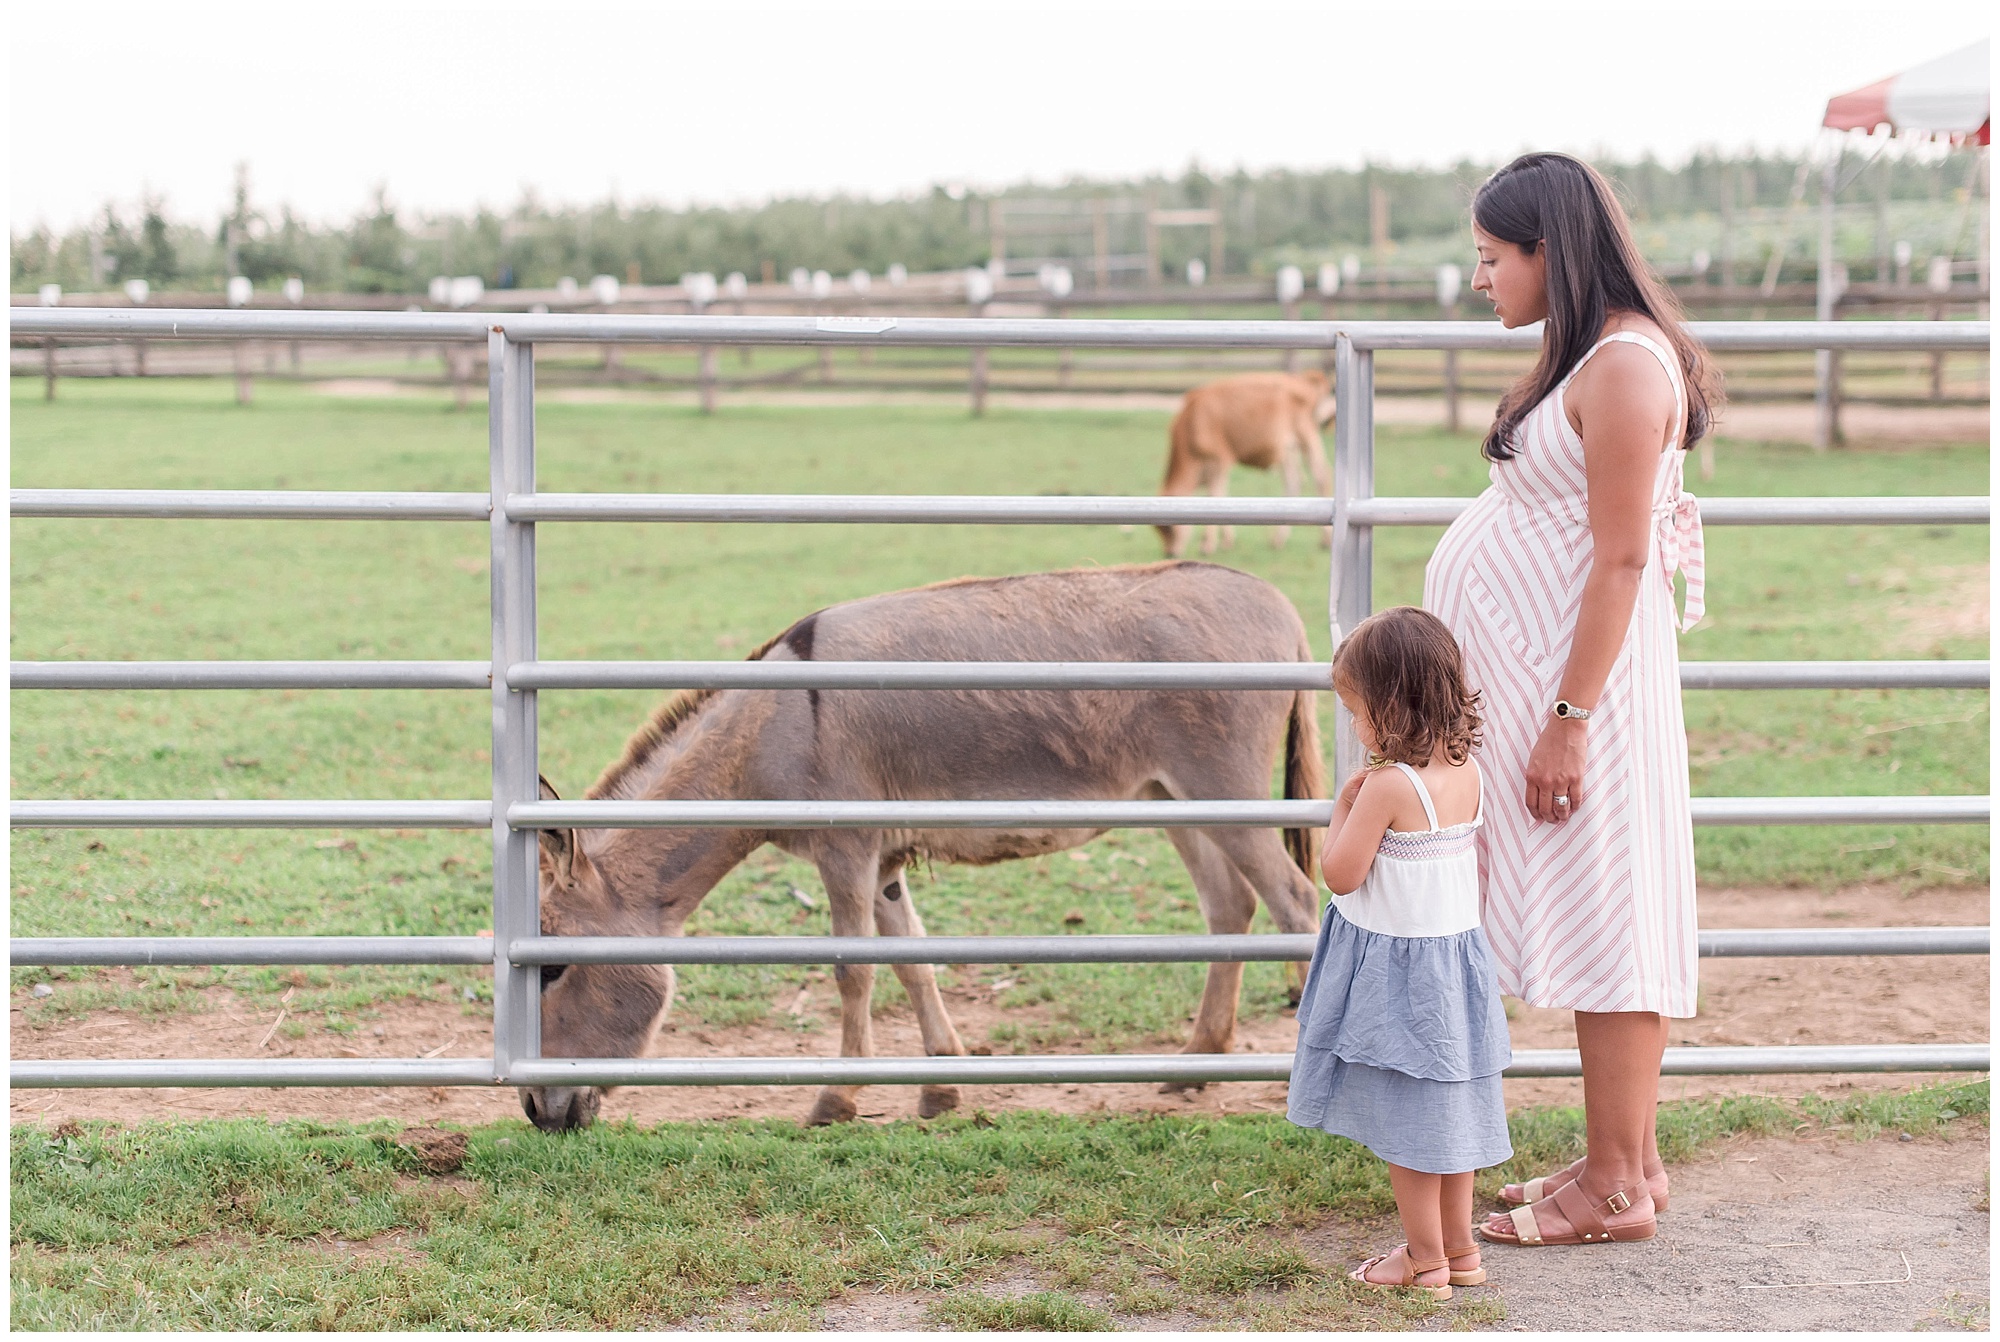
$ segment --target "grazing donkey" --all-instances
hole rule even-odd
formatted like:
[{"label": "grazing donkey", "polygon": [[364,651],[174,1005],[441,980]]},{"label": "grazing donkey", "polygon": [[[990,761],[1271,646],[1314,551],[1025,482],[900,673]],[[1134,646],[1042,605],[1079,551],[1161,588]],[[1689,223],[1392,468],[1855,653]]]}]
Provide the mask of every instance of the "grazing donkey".
[{"label": "grazing donkey", "polygon": [[[1279,468],[1288,497],[1300,492],[1300,457],[1305,458],[1320,495],[1332,494],[1331,474],[1318,428],[1332,420],[1332,402],[1322,373],[1247,373],[1217,380],[1188,391],[1170,427],[1168,464],[1161,494],[1178,497],[1204,491],[1217,498],[1226,496],[1230,468],[1237,463],[1259,469]],[[1186,525],[1158,525],[1167,557],[1180,556],[1194,528]],[[1201,551],[1211,555],[1218,547],[1218,527],[1207,526]],[[1290,527],[1273,528],[1273,547],[1285,545]],[[1234,527],[1219,528],[1225,545],[1234,545]],[[1322,546],[1331,545],[1331,527],[1322,529]]]},{"label": "grazing donkey", "polygon": [[[1265,799],[1281,748],[1287,798],[1320,797],[1324,787],[1311,691],[737,690],[685,692],[662,707],[586,794],[595,799],[1028,799]],[[1258,578],[1207,563],[1159,564],[955,581],[843,603],[810,615],[754,653],[752,659],[894,661],[1308,661],[1307,635],[1287,598]],[[904,871],[916,859],[981,865],[1077,848],[1101,829],[893,830],[603,829],[542,834],[541,925],[545,935],[679,935],[696,906],[729,871],[765,842],[816,863],[826,888],[834,935],[923,935]],[[1285,933],[1316,930],[1315,831],[1236,828],[1167,830],[1191,876],[1212,933],[1247,932],[1260,896]],[[668,966],[547,966],[542,988],[543,1054],[552,1057],[633,1057],[645,1054],[670,1003],[675,977]],[[1211,964],[1187,1052],[1226,1052],[1233,1043],[1242,964]],[[896,965],[930,1055],[965,1055],[929,965]],[[872,966],[838,966],[842,1056],[870,1056]],[[523,1088],[526,1116],[551,1132],[590,1123],[602,1099],[598,1088]],[[814,1124],[853,1119],[859,1086],[826,1086],[807,1119]],[[923,1086],[919,1112],[930,1117],[958,1104],[956,1087]]]}]

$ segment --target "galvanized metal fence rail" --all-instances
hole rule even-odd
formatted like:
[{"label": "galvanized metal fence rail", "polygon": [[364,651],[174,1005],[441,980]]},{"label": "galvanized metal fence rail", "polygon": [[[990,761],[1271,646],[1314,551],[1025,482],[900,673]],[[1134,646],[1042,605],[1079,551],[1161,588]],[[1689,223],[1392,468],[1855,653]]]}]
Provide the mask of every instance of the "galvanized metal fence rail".
[{"label": "galvanized metal fence rail", "polygon": [[[15,689],[425,688],[487,690],[493,702],[492,797],[459,801],[15,801],[9,819],[17,827],[430,827],[491,829],[494,846],[493,937],[37,938],[10,942],[13,964],[492,964],[495,975],[494,1057],[474,1060],[319,1060],[13,1061],[14,1086],[761,1084],[1271,1080],[1289,1075],[1289,1055],[767,1059],[544,1059],[539,1056],[539,967],[564,963],[1087,963],[1307,959],[1308,937],[582,938],[539,935],[535,831],[555,827],[880,827],[1325,825],[1332,804],[1314,801],[1086,802],[539,802],[537,780],[537,693],[566,688],[1325,688],[1329,667],[1320,664],[541,662],[535,652],[535,529],[540,522],[645,521],[1052,524],[1133,523],[1332,525],[1329,615],[1348,628],[1371,608],[1374,527],[1449,523],[1467,499],[1374,498],[1373,352],[1379,349],[1532,349],[1538,333],[1470,323],[991,320],[15,309],[15,333],[56,337],[484,341],[488,348],[490,489],[486,494],[323,491],[13,490],[12,516],[484,521],[490,530],[492,646],[490,661],[13,663]],[[1322,349],[1332,352],[1339,408],[1334,498],[1258,499],[542,494],[535,485],[533,354],[536,343],[618,343]],[[1668,1073],[1985,1070],[1986,1044],[1669,1049]],[[1989,823],[1988,797],[1697,798],[1697,824]],[[1685,688],[1990,687],[1988,662],[1687,663]],[[1697,323],[1697,334],[1718,349],[1985,349],[1987,323],[1873,323]],[[1702,512],[1711,525],[1990,523],[1986,497],[1707,499]],[[1987,928],[1712,931],[1701,935],[1706,956],[1989,954]],[[1573,1050],[1518,1053],[1511,1075],[1576,1075]],[[1348,767],[1354,751],[1343,724],[1336,752]]]}]

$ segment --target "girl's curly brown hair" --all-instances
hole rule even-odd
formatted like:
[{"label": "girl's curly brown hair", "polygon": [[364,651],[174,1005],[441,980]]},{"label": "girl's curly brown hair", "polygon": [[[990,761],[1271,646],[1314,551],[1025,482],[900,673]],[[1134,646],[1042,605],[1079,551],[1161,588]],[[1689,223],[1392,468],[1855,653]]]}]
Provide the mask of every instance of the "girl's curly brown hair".
[{"label": "girl's curly brown hair", "polygon": [[1341,643],[1334,656],[1332,678],[1335,689],[1344,690],[1360,701],[1377,735],[1375,758],[1421,767],[1440,754],[1452,765],[1462,765],[1481,744],[1480,695],[1466,686],[1462,652],[1447,627],[1434,615],[1418,607],[1400,606],[1381,611],[1360,622]]}]

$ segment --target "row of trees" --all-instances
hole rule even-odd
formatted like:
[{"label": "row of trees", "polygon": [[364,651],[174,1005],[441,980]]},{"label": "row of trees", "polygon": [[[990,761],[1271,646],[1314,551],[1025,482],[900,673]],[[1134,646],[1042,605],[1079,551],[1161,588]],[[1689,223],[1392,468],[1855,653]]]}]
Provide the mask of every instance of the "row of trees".
[{"label": "row of trees", "polygon": [[[978,264],[990,255],[995,204],[1067,201],[1078,207],[1077,228],[1009,241],[1009,255],[1090,255],[1087,201],[1123,203],[1114,250],[1132,250],[1137,206],[1219,209],[1223,218],[1225,272],[1266,273],[1279,262],[1353,249],[1387,261],[1400,244],[1461,234],[1469,195],[1493,165],[1463,162],[1443,170],[1388,167],[1214,175],[1193,165],[1177,178],[1028,184],[991,194],[936,187],[924,195],[889,200],[784,198],[757,207],[672,209],[656,206],[550,207],[529,194],[510,210],[424,217],[398,208],[384,190],[346,225],[316,225],[255,201],[243,170],[231,209],[214,225],[173,217],[162,200],[149,200],[134,214],[109,206],[89,225],[59,235],[45,228],[11,235],[11,284],[16,293],[54,282],[72,291],[105,289],[134,278],[163,289],[215,289],[231,274],[246,275],[261,288],[295,275],[316,291],[421,293],[436,274],[480,275],[490,287],[545,286],[566,275],[669,283],[686,271],[743,272],[753,280],[786,275],[793,267],[879,273],[896,261],[916,272]],[[1686,163],[1604,162],[1640,223],[1703,217],[1749,220],[1788,204],[1801,177],[1798,157],[1696,155]],[[1965,153],[1927,160],[1880,158],[1851,193],[1886,210],[1890,202],[1950,202],[1971,184]],[[1210,255],[1200,230],[1169,230],[1159,243],[1163,268],[1177,275],[1189,257]]]}]

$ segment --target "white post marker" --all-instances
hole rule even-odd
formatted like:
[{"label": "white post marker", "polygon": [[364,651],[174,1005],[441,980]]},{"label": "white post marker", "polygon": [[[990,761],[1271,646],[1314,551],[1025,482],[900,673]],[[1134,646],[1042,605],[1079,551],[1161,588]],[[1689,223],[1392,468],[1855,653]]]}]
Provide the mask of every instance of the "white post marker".
[{"label": "white post marker", "polygon": [[710,304],[718,297],[719,289],[715,276],[709,272],[693,272],[681,275],[679,282],[687,299],[697,310]]},{"label": "white post marker", "polygon": [[739,299],[747,295],[748,283],[747,278],[743,272],[733,271],[726,276],[723,282],[723,291],[726,296],[733,299]]},{"label": "white post marker", "polygon": [[301,276],[287,277],[282,286],[282,293],[285,299],[295,305],[302,304],[305,293],[305,287]]},{"label": "white post marker", "polygon": [[1304,292],[1303,272],[1297,265],[1285,265],[1278,270],[1276,277],[1276,295],[1279,302],[1287,305],[1297,302]]},{"label": "white post marker", "polygon": [[226,287],[226,299],[230,307],[242,307],[250,302],[253,292],[253,283],[247,276],[238,275],[229,278]]},{"label": "white post marker", "polygon": [[1437,301],[1440,307],[1448,309],[1456,305],[1460,295],[1463,277],[1461,269],[1457,264],[1448,262],[1440,265],[1437,269],[1435,277]]},{"label": "white post marker", "polygon": [[448,305],[455,309],[465,308],[480,301],[484,296],[484,288],[483,279],[478,276],[459,276],[451,279],[448,288]]},{"label": "white post marker", "polygon": [[1006,275],[1006,264],[1003,257],[993,257],[986,263],[986,269],[991,279],[997,282],[1004,279]]},{"label": "white post marker", "polygon": [[1065,298],[1072,292],[1074,285],[1073,275],[1068,266],[1045,264],[1038,270],[1038,282],[1046,294],[1058,299]]},{"label": "white post marker", "polygon": [[1700,279],[1706,276],[1710,268],[1712,260],[1710,252],[1705,248],[1696,248],[1692,254],[1690,260],[1690,273],[1695,278]]},{"label": "white post marker", "polygon": [[570,276],[563,276],[557,280],[556,291],[559,299],[566,301],[573,301],[579,293],[579,285],[577,280]]},{"label": "white post marker", "polygon": [[1334,297],[1338,293],[1341,283],[1341,273],[1339,267],[1330,261],[1318,266],[1316,287],[1321,297],[1326,298]]},{"label": "white post marker", "polygon": [[831,295],[832,289],[832,278],[828,270],[815,270],[810,277],[810,292],[815,299],[823,299]]},{"label": "white post marker", "polygon": [[1353,253],[1344,255],[1341,265],[1341,273],[1344,281],[1351,283],[1357,280],[1360,274],[1361,264],[1359,257]]},{"label": "white post marker", "polygon": [[1952,273],[1951,257],[1939,255],[1931,258],[1927,265],[1926,285],[1931,292],[1939,294],[1948,293],[1951,287]]},{"label": "white post marker", "polygon": [[891,264],[887,269],[886,275],[889,282],[892,286],[902,286],[908,281],[908,269],[903,263],[897,262]]},{"label": "white post marker", "polygon": [[446,306],[449,302],[451,281],[448,276],[435,276],[428,283],[428,296],[430,303],[436,306]]},{"label": "white post marker", "polygon": [[40,305],[46,307],[54,307],[59,305],[62,295],[62,287],[58,284],[44,284],[39,287],[38,295]]},{"label": "white post marker", "polygon": [[848,278],[851,289],[858,294],[865,294],[869,292],[871,285],[871,277],[867,269],[857,268],[851,272]]},{"label": "white post marker", "polygon": [[1202,287],[1205,283],[1207,272],[1206,263],[1200,258],[1191,258],[1188,262],[1186,268],[1186,276],[1188,284],[1192,287]]},{"label": "white post marker", "polygon": [[600,305],[609,306],[619,302],[620,283],[615,277],[607,274],[600,274],[593,277],[589,283],[593,301]]},{"label": "white post marker", "polygon": [[794,267],[789,274],[790,287],[796,292],[803,294],[807,293],[811,290],[812,274],[806,267]]},{"label": "white post marker", "polygon": [[1893,261],[1895,269],[1895,282],[1900,285],[1908,285],[1910,281],[1910,273],[1914,252],[1910,241],[1903,239],[1896,242],[1893,248]]},{"label": "white post marker", "polygon": [[142,305],[147,302],[150,292],[149,283],[143,279],[132,279],[125,282],[123,288],[129,302],[135,305]]}]

